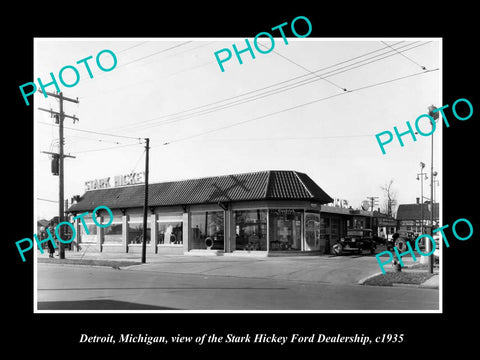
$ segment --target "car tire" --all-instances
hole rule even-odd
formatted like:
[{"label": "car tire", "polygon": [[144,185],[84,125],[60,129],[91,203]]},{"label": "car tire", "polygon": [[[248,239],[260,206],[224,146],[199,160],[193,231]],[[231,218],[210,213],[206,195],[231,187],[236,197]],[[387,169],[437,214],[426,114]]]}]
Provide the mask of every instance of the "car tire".
[{"label": "car tire", "polygon": [[337,243],[332,246],[332,253],[335,255],[339,256],[343,254],[343,246],[339,243]]}]

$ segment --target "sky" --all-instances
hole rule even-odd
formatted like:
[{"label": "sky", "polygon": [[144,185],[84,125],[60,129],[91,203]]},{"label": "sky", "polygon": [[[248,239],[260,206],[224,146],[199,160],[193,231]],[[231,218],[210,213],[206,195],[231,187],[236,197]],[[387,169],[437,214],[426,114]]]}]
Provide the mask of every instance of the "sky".
[{"label": "sky", "polygon": [[[243,64],[239,63],[234,54],[221,71],[213,53],[222,49],[245,48],[245,38],[37,38],[34,42],[34,81],[50,82],[50,72],[54,74],[64,96],[79,100],[79,104],[64,102],[64,112],[80,120],[65,119],[65,153],[76,157],[65,159],[65,199],[85,193],[85,181],[110,177],[113,186],[113,176],[143,171],[145,162],[144,137],[151,139],[149,183],[268,170],[294,170],[308,174],[330,197],[346,199],[353,208],[358,208],[367,197],[376,196],[382,203],[384,195],[380,187],[392,179],[398,203],[413,203],[420,194],[421,183],[416,179],[422,161],[426,164],[425,172],[430,172],[431,137],[418,136],[415,143],[409,135],[401,137],[405,144],[402,148],[396,138],[385,147],[387,153],[383,155],[374,135],[398,127],[399,132],[407,131],[407,120],[414,126],[417,117],[428,112],[428,105],[442,106],[441,89],[442,44],[439,38],[288,38],[288,44],[276,37],[273,50],[265,55],[258,52],[250,38],[255,58],[248,51],[241,54]],[[37,92],[33,96],[35,132],[34,160],[35,164],[36,217],[49,219],[58,214],[58,177],[51,174],[49,156],[40,151],[58,152],[58,129],[49,113],[36,109],[40,107],[58,111],[60,101]],[[441,195],[442,177],[442,126],[438,125],[434,135],[434,170],[438,172],[436,193]],[[59,81],[59,71],[66,65],[74,65],[80,76],[79,84],[66,88]],[[106,48],[115,54],[118,64],[110,71],[101,71],[94,60]],[[106,68],[114,67],[112,57],[106,52],[99,57],[100,64]],[[67,85],[75,82],[74,71],[66,68],[62,76]],[[76,62],[92,55],[88,63],[94,78],[89,76],[83,63]],[[431,130],[427,119],[418,124],[425,134]],[[259,46],[271,47],[269,38],[260,38]],[[429,181],[424,185],[424,196],[430,197]],[[53,93],[56,87],[50,86],[45,89]]]}]

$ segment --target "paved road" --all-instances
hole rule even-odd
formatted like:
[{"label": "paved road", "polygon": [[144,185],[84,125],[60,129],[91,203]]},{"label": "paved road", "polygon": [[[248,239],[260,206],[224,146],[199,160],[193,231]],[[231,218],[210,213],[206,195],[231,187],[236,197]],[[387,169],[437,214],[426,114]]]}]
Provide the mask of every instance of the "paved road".
[{"label": "paved road", "polygon": [[374,287],[357,285],[359,279],[379,269],[373,257],[321,257],[271,258],[208,258],[184,256],[180,257],[164,257],[155,262],[121,269],[75,265],[37,264],[38,288],[38,310],[439,310],[439,290],[405,287]]}]

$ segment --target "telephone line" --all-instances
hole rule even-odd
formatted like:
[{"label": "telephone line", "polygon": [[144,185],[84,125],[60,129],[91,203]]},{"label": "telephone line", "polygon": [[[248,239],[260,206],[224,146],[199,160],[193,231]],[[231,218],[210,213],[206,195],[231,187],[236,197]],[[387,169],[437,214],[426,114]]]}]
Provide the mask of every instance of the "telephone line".
[{"label": "telephone line", "polygon": [[127,63],[122,64],[117,67],[118,68],[143,60],[150,57],[167,51],[173,49],[187,44],[192,42],[193,41],[189,41],[179,44],[173,46],[148,55],[142,57],[137,59],[135,59]]},{"label": "telephone line", "polygon": [[[68,127],[64,127],[64,129],[68,129],[70,130],[82,132],[95,134],[107,136],[123,138],[136,140],[141,141],[142,138],[140,137],[134,137],[122,135],[118,135],[104,132],[99,132],[90,130],[82,129],[77,129]],[[38,124],[40,124],[52,126],[57,126],[54,124],[52,124],[44,122],[38,122]]]},{"label": "telephone line", "polygon": [[[388,48],[386,47],[372,51],[357,57],[311,72],[311,74],[306,74],[273,84],[266,87],[254,90],[222,100],[217,101],[204,105],[192,108],[175,113],[164,115],[150,119],[134,124],[123,126],[122,129],[131,128],[137,129],[158,126],[184,120],[196,116],[202,115],[221,110],[248,102],[256,100],[282,92],[320,80],[332,76],[364,66],[391,56],[397,55],[393,50],[371,57],[323,74],[324,77],[318,77],[317,72],[325,70],[350,61]],[[255,95],[245,98],[236,100],[226,104],[221,104],[209,109],[200,110],[190,114],[180,115],[186,113],[244,96],[253,93],[257,92],[309,76],[315,73],[315,77],[311,77],[292,84],[288,84],[280,88],[269,90],[263,93]],[[407,51],[420,46],[428,44],[428,42],[412,46],[414,43],[408,44],[398,48],[400,49],[410,46],[412,47],[402,51]],[[162,121],[154,122],[156,120],[169,117],[174,117],[171,119],[166,119]],[[365,61],[381,56],[383,57],[365,63]],[[360,63],[361,64],[354,67],[352,66]],[[146,124],[151,121],[153,124]],[[393,54],[382,56],[389,53]]]},{"label": "telephone line", "polygon": [[[355,66],[355,67],[340,71],[334,70],[321,75],[324,77],[318,77],[306,79],[293,84],[286,85],[276,89],[269,90],[262,94],[255,95],[242,99],[236,100],[226,104],[219,105],[210,109],[201,110],[193,113],[168,119],[157,123],[141,125],[136,127],[136,129],[142,129],[169,124],[191,118],[195,116],[200,116],[225,109],[252,101],[257,100],[280,93],[286,91],[324,79],[327,77],[334,76],[344,72],[352,70],[358,67],[366,65],[383,59],[387,57],[393,56],[396,54],[391,54],[379,59],[373,60],[369,62]],[[345,67],[351,66],[349,65]]]},{"label": "telephone line", "polygon": [[309,105],[336,97],[348,94],[354,92],[363,90],[393,82],[412,77],[432,72],[438,71],[440,69],[436,69],[428,70],[404,76],[368,85],[344,92],[311,101],[278,111],[270,113],[228,125],[185,137],[165,142],[161,145],[163,146],[192,139],[193,138],[234,127],[253,121],[262,119],[270,116],[275,115]]}]

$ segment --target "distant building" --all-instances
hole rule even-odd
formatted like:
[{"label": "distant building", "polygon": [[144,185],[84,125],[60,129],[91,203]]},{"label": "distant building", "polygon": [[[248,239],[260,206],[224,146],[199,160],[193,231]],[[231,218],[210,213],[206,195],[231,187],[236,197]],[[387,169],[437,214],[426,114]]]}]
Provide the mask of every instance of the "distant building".
[{"label": "distant building", "polygon": [[397,220],[389,215],[381,213],[380,210],[373,212],[373,224],[372,226],[375,234],[376,234],[380,237],[387,238],[397,232]]},{"label": "distant building", "polygon": [[[420,204],[417,198],[417,203],[411,204],[403,204],[399,205],[397,213],[397,219],[399,231],[405,231],[412,232],[416,234],[422,234],[422,215],[423,217],[424,232],[426,228],[431,226],[431,204],[429,203]],[[439,203],[433,203],[433,217],[434,227],[437,227],[439,222]]]}]

